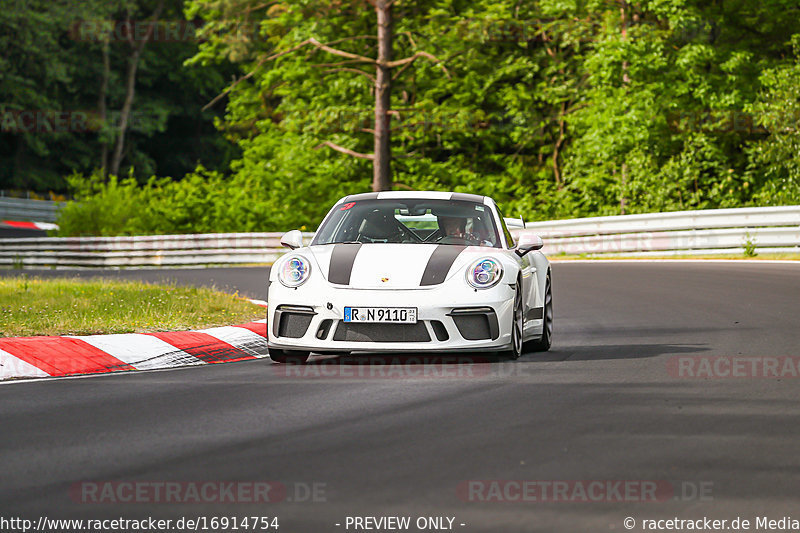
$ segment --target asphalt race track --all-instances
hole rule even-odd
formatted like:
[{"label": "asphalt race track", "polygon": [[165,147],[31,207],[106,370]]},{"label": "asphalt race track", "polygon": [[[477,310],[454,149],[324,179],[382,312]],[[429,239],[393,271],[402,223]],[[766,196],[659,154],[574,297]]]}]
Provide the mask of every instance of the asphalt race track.
[{"label": "asphalt race track", "polygon": [[[633,531],[642,531],[642,519],[749,519],[751,531],[759,517],[800,519],[800,264],[598,263],[553,264],[556,334],[552,352],[525,355],[516,363],[416,364],[422,357],[392,367],[362,367],[353,359],[313,358],[309,365],[290,369],[267,360],[90,378],[0,384],[0,516],[82,518],[278,516],[281,533],[363,531],[347,525],[347,517],[411,516],[411,529],[418,517],[454,517],[453,531],[625,531],[626,516],[635,519]],[[120,494],[118,482],[272,482],[278,502],[201,504],[181,493],[181,502],[109,503]],[[266,268],[182,271],[129,271],[103,274],[210,283],[264,299]],[[92,490],[113,487],[114,496],[91,504]],[[522,495],[516,482],[528,482]]]},{"label": "asphalt race track", "polygon": [[0,239],[5,238],[39,238],[47,236],[47,230],[30,229],[7,227],[0,227]]}]

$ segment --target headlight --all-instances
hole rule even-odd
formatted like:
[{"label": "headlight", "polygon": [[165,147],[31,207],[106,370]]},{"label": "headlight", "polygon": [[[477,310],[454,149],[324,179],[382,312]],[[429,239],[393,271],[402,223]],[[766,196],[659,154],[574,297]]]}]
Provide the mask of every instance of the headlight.
[{"label": "headlight", "polygon": [[306,281],[310,274],[310,264],[305,258],[298,256],[293,256],[284,261],[278,274],[278,278],[281,283],[286,286],[292,288],[298,287]]},{"label": "headlight", "polygon": [[499,262],[490,258],[484,258],[472,264],[467,270],[466,277],[469,284],[474,287],[480,289],[490,288],[498,283],[502,277],[502,268]]}]

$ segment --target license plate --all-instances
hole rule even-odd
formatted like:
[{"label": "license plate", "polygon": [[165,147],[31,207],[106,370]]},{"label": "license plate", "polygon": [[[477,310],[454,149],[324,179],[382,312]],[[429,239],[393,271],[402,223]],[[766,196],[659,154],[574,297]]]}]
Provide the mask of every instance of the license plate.
[{"label": "license plate", "polygon": [[345,307],[344,312],[344,322],[379,323],[400,323],[413,324],[417,322],[417,308],[376,307]]}]

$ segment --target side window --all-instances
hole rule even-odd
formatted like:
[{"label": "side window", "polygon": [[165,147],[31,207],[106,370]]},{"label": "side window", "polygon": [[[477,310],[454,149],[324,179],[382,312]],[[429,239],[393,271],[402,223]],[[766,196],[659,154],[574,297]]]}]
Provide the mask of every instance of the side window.
[{"label": "side window", "polygon": [[514,248],[516,244],[512,235],[508,229],[504,219],[503,213],[498,209],[498,213],[500,218],[500,222],[502,230],[505,236],[505,238],[509,248]]}]

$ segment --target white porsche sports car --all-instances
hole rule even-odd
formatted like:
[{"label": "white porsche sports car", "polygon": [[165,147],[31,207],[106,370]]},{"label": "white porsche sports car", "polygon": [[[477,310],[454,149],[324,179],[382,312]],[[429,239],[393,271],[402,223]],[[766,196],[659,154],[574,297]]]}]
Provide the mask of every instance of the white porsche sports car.
[{"label": "white porsche sports car", "polygon": [[307,248],[298,229],[286,233],[280,242],[293,250],[276,261],[270,272],[268,296],[268,343],[270,357],[277,362],[306,362],[310,352],[345,354],[356,352],[503,352],[514,360],[525,351],[547,351],[551,344],[553,320],[550,263],[540,251],[543,242],[538,236],[523,235],[516,244],[495,202],[489,197],[461,193],[393,191],[352,195],[340,199],[327,215]]}]

